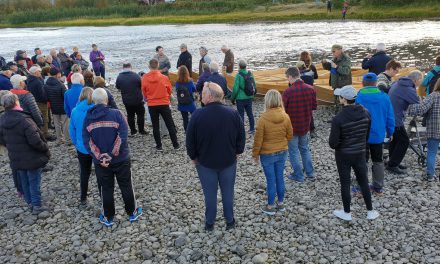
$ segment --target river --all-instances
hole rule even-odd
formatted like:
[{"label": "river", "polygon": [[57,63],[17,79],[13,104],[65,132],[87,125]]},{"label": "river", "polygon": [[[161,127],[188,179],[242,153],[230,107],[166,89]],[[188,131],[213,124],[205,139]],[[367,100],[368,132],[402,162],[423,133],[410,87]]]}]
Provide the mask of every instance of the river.
[{"label": "river", "polygon": [[181,43],[186,43],[193,56],[194,69],[198,69],[199,54],[197,49],[203,45],[209,49],[209,56],[215,61],[222,62],[223,58],[220,48],[223,44],[229,45],[234,52],[236,60],[243,58],[247,60],[251,69],[265,69],[290,66],[297,61],[300,50],[310,50],[313,54],[315,62],[330,55],[330,49],[333,43],[341,43],[356,63],[360,63],[365,54],[369,54],[379,41],[387,44],[389,53],[407,66],[416,66],[425,71],[432,66],[434,56],[440,54],[440,21],[395,22],[327,21],[325,22],[297,22],[275,23],[185,25],[123,26],[101,27],[30,28],[0,29],[0,55],[10,60],[17,49],[25,49],[31,57],[35,47],[40,47],[46,55],[51,48],[65,46],[70,53],[73,46],[79,46],[86,58],[92,43],[96,43],[106,56],[108,76],[114,78],[120,69],[123,62],[128,61],[132,63],[136,71],[147,71],[147,62],[154,55],[156,46],[162,45],[175,68]]}]

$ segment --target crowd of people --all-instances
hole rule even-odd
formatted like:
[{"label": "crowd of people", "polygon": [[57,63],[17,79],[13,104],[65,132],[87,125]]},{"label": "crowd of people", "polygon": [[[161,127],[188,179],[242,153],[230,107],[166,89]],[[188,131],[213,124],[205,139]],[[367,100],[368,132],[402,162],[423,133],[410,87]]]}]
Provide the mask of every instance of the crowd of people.
[{"label": "crowd of people", "polygon": [[[124,63],[115,83],[116,89],[120,91],[127,116],[120,111],[110,90],[105,87],[105,55],[93,43],[89,58],[92,66],[83,58],[78,48],[69,57],[64,48],[50,50],[50,55],[44,55],[38,47],[33,57],[29,59],[25,51],[17,51],[13,63],[1,59],[0,86],[1,93],[0,144],[8,153],[14,182],[18,195],[26,201],[34,215],[49,210],[42,204],[40,187],[42,171],[49,169],[50,149],[47,142],[57,140],[55,147],[69,143],[75,147],[80,170],[80,206],[87,205],[88,185],[93,166],[95,169],[98,191],[102,200],[102,212],[98,220],[105,226],[112,226],[115,213],[114,190],[116,178],[121,192],[129,222],[137,221],[144,211],[136,202],[132,181],[128,135],[147,135],[145,120],[151,120],[155,149],[159,152],[163,152],[162,135],[167,132],[175,150],[181,149],[170,105],[174,100],[182,116],[187,154],[194,164],[200,179],[205,199],[205,228],[208,232],[214,229],[217,207],[217,192],[220,185],[227,230],[235,227],[234,209],[234,189],[237,167],[237,157],[244,152],[247,134],[254,139],[252,156],[257,164],[261,162],[267,185],[267,202],[260,208],[265,214],[272,215],[286,210],[284,179],[285,164],[289,156],[292,172],[287,178],[294,182],[315,181],[317,177],[310,149],[310,138],[314,133],[313,111],[318,108],[314,80],[319,77],[310,53],[305,51],[300,54],[299,61],[285,71],[287,88],[282,94],[274,89],[267,92],[264,99],[265,110],[256,123],[253,111],[253,101],[257,91],[257,83],[245,60],[239,60],[233,87],[228,87],[225,75],[234,72],[235,60],[231,49],[225,45],[220,50],[226,55],[222,66],[211,60],[206,47],[200,47],[199,76],[197,83],[193,81],[192,57],[186,44],[180,45],[181,53],[177,62],[177,79],[174,88],[168,76],[172,66],[162,46],[156,47],[156,55],[149,60],[147,73],[135,73],[130,63]],[[340,44],[332,45],[333,58],[322,61],[323,68],[330,72],[329,84],[334,90],[336,110],[331,123],[329,146],[335,150],[335,159],[340,179],[343,210],[334,210],[334,216],[347,221],[352,220],[350,205],[352,196],[363,196],[367,210],[367,219],[374,220],[380,213],[372,208],[372,194],[384,196],[385,170],[397,174],[405,174],[407,169],[402,162],[408,148],[409,140],[405,127],[406,114],[423,116],[427,126],[428,150],[426,177],[427,181],[434,181],[436,157],[440,141],[440,56],[436,58],[436,65],[425,77],[421,71],[415,70],[397,80],[393,80],[403,65],[387,55],[385,44],[379,43],[374,54],[369,55],[362,61],[362,67],[370,72],[363,76],[363,88],[358,91],[352,85],[352,62]],[[427,96],[421,102],[416,89],[421,85],[426,87]],[[389,139],[389,161],[384,160],[384,142]],[[371,157],[372,185],[369,184],[367,164]],[[247,117],[249,130],[245,131],[245,112]],[[356,176],[356,183],[351,180],[352,168]],[[49,133],[53,122],[55,135]]]}]

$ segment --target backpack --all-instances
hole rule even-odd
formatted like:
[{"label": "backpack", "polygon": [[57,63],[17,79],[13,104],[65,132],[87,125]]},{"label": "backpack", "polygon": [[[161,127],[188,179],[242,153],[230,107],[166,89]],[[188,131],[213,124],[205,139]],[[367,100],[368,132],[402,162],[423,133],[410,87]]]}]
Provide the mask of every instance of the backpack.
[{"label": "backpack", "polygon": [[434,75],[430,81],[427,88],[427,94],[433,93],[432,92],[437,81],[440,77],[440,73],[436,71],[434,69],[430,72]]},{"label": "backpack", "polygon": [[177,93],[177,100],[179,105],[188,105],[193,103],[193,98],[189,91],[188,87],[185,85],[178,85],[180,86],[176,89]]},{"label": "backpack", "polygon": [[244,91],[247,96],[252,96],[256,95],[257,90],[256,89],[253,76],[252,75],[250,71],[249,70],[247,74],[242,73],[238,73],[244,78],[245,82],[245,86]]}]

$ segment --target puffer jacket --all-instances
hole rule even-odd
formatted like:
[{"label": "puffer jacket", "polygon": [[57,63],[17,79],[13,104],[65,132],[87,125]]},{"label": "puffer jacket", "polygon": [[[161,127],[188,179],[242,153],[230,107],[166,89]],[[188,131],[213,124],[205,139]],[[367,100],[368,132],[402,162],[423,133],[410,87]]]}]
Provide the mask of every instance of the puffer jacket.
[{"label": "puffer jacket", "polygon": [[342,88],[344,86],[352,84],[351,62],[351,58],[345,54],[344,53],[340,59],[333,59],[333,62],[338,66],[335,68],[331,68],[331,64],[327,62],[323,63],[323,68],[330,71],[330,78],[329,82],[330,86],[334,89],[338,88]]},{"label": "puffer jacket", "polygon": [[29,92],[25,90],[19,89],[10,89],[11,93],[15,94],[18,96],[20,104],[24,111],[30,113],[31,116],[33,120],[37,125],[38,127],[42,127],[44,123],[43,120],[42,115],[40,111],[33,95]]},{"label": "puffer jacket", "polygon": [[333,118],[329,140],[329,144],[331,148],[336,150],[337,153],[353,155],[365,153],[367,141],[369,136],[371,121],[370,115],[364,107],[360,105],[347,105],[349,106],[344,106],[341,112]]},{"label": "puffer jacket", "polygon": [[256,131],[254,141],[252,156],[257,157],[262,154],[270,154],[278,152],[288,150],[288,142],[293,136],[293,132],[291,122],[289,116],[285,112],[283,108],[279,107],[280,108],[273,108],[263,113],[257,123]]},{"label": "puffer jacket", "polygon": [[52,113],[56,115],[64,115],[66,114],[64,108],[64,95],[66,91],[66,89],[65,85],[60,82],[57,78],[53,77],[49,77],[44,87],[44,89],[46,92],[48,100],[49,103],[50,101]]},{"label": "puffer jacket", "polygon": [[44,84],[44,79],[36,77],[32,75],[29,75],[27,81],[27,90],[32,93],[37,103],[47,103],[47,96],[46,92],[43,88]]},{"label": "puffer jacket", "polygon": [[5,145],[8,151],[11,168],[14,170],[33,170],[43,168],[48,163],[50,156],[49,148],[42,134],[29,114],[25,112],[16,110],[8,110],[0,118],[0,145]]}]

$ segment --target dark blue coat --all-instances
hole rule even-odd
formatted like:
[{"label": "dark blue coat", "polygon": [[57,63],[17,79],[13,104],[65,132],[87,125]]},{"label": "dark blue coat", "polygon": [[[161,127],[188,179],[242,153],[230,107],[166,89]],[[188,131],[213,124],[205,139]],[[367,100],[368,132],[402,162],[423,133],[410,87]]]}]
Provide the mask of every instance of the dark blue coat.
[{"label": "dark blue coat", "polygon": [[386,65],[391,59],[384,51],[380,51],[380,52],[375,53],[370,59],[366,58],[362,61],[362,68],[364,69],[368,69],[370,73],[371,72],[375,73],[377,75],[385,71]]},{"label": "dark blue coat", "polygon": [[224,76],[221,75],[217,72],[215,72],[211,74],[211,75],[207,80],[208,82],[212,82],[218,84],[222,89],[224,93],[225,97],[229,97],[229,96],[231,93],[232,92],[228,89],[227,82]]},{"label": "dark blue coat", "polygon": [[191,160],[196,160],[203,166],[212,169],[223,169],[233,165],[236,160],[236,155],[243,153],[246,139],[245,134],[244,124],[237,111],[220,103],[210,103],[203,108],[196,110],[192,115],[187,130],[186,141],[187,153]]},{"label": "dark blue coat", "polygon": [[139,105],[143,103],[143,97],[141,87],[141,77],[136,73],[132,71],[122,71],[118,76],[116,82],[116,88],[121,91],[122,99],[124,105],[135,106]]},{"label": "dark blue coat", "polygon": [[6,75],[0,74],[0,90],[9,90],[13,88],[9,78]]},{"label": "dark blue coat", "polygon": [[29,75],[27,81],[27,90],[32,93],[32,94],[35,98],[36,103],[47,103],[47,95],[44,89],[44,80],[41,78],[36,77],[31,75]]}]

